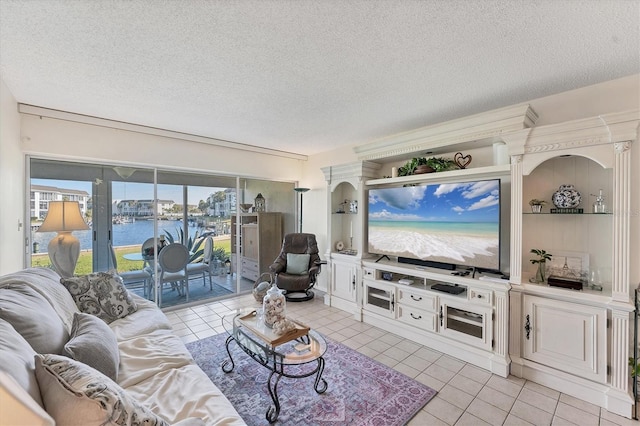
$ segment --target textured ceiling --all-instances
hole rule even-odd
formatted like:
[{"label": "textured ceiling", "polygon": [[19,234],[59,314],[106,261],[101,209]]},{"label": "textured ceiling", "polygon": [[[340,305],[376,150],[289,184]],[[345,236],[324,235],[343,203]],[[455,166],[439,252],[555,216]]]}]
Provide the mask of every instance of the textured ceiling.
[{"label": "textured ceiling", "polygon": [[368,142],[380,137],[605,81],[640,72],[640,0],[518,0],[274,1],[264,0],[198,1],[135,0],[129,1],[79,0],[0,0],[0,74],[17,102],[307,155],[345,145]]}]

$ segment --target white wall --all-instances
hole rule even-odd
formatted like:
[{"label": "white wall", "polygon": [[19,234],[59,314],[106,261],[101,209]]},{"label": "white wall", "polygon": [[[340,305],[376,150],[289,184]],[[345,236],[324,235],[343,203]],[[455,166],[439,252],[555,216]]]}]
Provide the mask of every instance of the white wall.
[{"label": "white wall", "polygon": [[24,162],[20,140],[20,118],[16,101],[4,82],[0,79],[0,274],[6,274],[22,267],[25,249],[23,237],[23,230],[18,223],[24,224],[24,204],[25,194],[24,171]]}]

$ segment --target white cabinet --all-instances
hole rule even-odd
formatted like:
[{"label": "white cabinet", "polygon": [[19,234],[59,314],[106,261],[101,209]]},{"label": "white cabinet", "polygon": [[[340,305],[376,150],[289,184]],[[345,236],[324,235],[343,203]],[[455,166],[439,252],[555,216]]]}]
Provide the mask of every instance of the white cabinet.
[{"label": "white cabinet", "polygon": [[355,304],[357,300],[357,287],[359,272],[359,264],[355,263],[351,260],[343,260],[343,261],[334,258],[332,262],[331,275],[331,295],[349,303]]},{"label": "white cabinet", "polygon": [[363,309],[391,318],[395,318],[396,314],[395,303],[396,295],[396,290],[395,286],[365,279],[363,283],[364,292],[363,293]]},{"label": "white cabinet", "polygon": [[[511,261],[510,332],[509,352],[512,360],[511,372],[516,376],[531,380],[575,397],[589,401],[625,417],[631,417],[633,397],[629,384],[628,357],[630,353],[630,314],[635,309],[630,300],[630,252],[631,218],[634,193],[630,191],[633,157],[638,158],[633,143],[638,137],[639,111],[629,111],[528,129],[505,136],[510,150],[512,169],[512,190],[511,219],[513,226],[510,244]],[[553,255],[552,265],[547,265],[548,273],[562,277],[568,276],[582,281],[582,289],[576,290],[549,285],[549,281],[534,282],[535,266],[530,263],[532,249],[542,249]],[[551,198],[561,185],[573,185],[583,196],[577,212],[554,214]],[[532,213],[528,203],[533,198],[546,200],[549,204],[541,213]],[[607,212],[594,211],[592,205],[601,189],[605,197]],[[600,288],[591,288],[589,278],[596,271]]]},{"label": "white cabinet", "polygon": [[359,299],[359,292],[362,286],[361,269],[364,235],[363,204],[367,202],[364,197],[363,180],[375,176],[375,172],[380,168],[379,164],[365,161],[322,168],[327,184],[327,203],[329,207],[327,229],[327,240],[328,244],[325,256],[331,279],[328,292],[325,296],[325,303],[343,310],[353,313],[355,318],[360,319],[361,303]]},{"label": "white cabinet", "polygon": [[[460,277],[452,277],[450,274],[409,265],[401,266],[391,261],[376,262],[365,260],[363,264],[363,283],[362,308],[364,321],[458,358],[487,369],[505,377],[508,373],[508,362],[503,354],[494,350],[494,312],[501,309],[495,304],[496,300],[504,301],[506,292],[504,285],[475,279]],[[433,285],[446,283],[463,291],[454,295],[432,289]]]},{"label": "white cabinet", "polygon": [[523,357],[559,370],[606,384],[607,378],[606,334],[607,314],[606,309],[586,306],[582,304],[570,303],[525,294],[523,311],[524,323]]},{"label": "white cabinet", "polygon": [[492,348],[492,310],[489,308],[484,308],[466,303],[462,303],[442,297],[439,309],[440,333],[445,336],[489,350]]}]

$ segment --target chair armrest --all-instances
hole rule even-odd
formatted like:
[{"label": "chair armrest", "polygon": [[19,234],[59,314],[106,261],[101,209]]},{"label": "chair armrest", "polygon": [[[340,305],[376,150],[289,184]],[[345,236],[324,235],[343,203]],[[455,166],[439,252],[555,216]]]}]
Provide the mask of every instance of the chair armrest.
[{"label": "chair armrest", "polygon": [[276,262],[269,266],[270,271],[274,274],[277,274],[284,271],[285,269],[285,265],[281,264],[283,263]]}]

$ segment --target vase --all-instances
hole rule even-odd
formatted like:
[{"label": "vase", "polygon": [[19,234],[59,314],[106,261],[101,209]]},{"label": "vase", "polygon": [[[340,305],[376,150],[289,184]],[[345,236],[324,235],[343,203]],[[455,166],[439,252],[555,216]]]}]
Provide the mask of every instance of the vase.
[{"label": "vase", "polygon": [[286,316],[286,300],[282,291],[277,286],[274,282],[272,286],[267,292],[263,299],[263,308],[264,322],[267,327],[272,328],[276,322],[284,320]]},{"label": "vase", "polygon": [[575,189],[573,185],[561,185],[558,190],[553,194],[552,199],[554,205],[558,208],[576,208],[580,204],[581,200],[581,194]]},{"label": "vase", "polygon": [[546,262],[542,261],[538,263],[538,266],[535,277],[535,282],[540,283],[544,283],[545,281],[545,272]]},{"label": "vase", "polygon": [[532,214],[533,213],[541,213],[542,207],[542,205],[538,204],[534,205],[531,205]]}]

